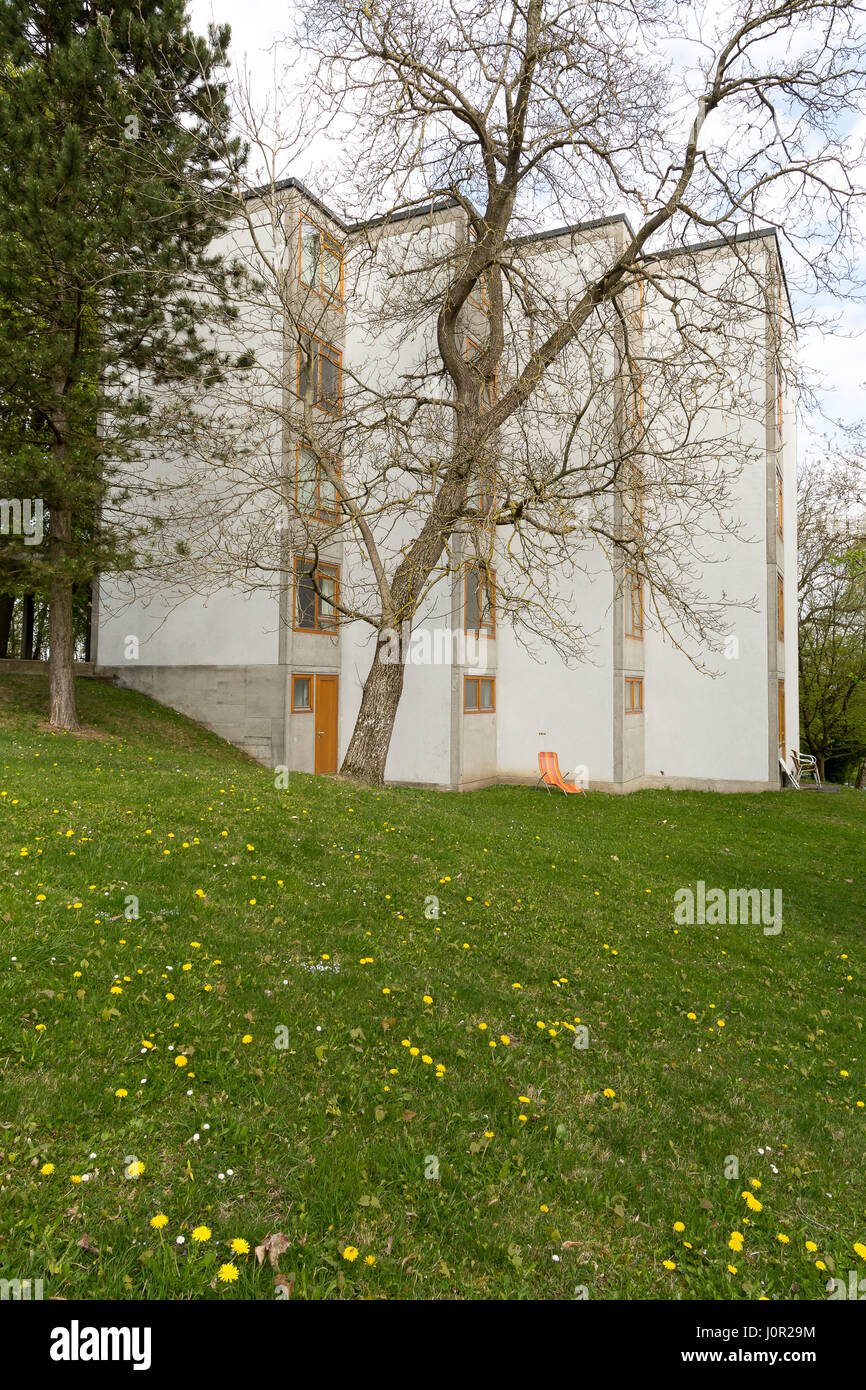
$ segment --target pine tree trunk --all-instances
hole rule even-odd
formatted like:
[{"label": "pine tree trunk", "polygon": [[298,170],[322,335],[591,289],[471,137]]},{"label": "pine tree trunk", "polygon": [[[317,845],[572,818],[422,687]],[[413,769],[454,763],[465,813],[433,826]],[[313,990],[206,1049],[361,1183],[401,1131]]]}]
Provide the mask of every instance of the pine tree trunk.
[{"label": "pine tree trunk", "polygon": [[8,654],[9,643],[15,600],[13,596],[0,596],[0,659],[6,658]]},{"label": "pine tree trunk", "polygon": [[66,509],[52,509],[50,523],[50,540],[53,575],[50,587],[50,668],[50,703],[49,722],[52,727],[73,731],[79,728],[74,683],[73,586],[63,573],[63,561],[67,544],[71,539],[71,513]]},{"label": "pine tree trunk", "polygon": [[382,654],[388,650],[386,646],[379,644],[364,687],[361,705],[352,736],[340,772],[373,785],[382,785],[393,728],[403,688],[404,668],[402,661],[382,660]]}]

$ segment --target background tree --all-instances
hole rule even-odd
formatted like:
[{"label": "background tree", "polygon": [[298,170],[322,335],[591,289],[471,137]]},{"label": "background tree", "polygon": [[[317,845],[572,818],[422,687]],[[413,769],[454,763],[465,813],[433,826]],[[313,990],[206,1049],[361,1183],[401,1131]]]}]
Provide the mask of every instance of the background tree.
[{"label": "background tree", "polygon": [[808,752],[816,757],[822,781],[830,770],[837,781],[852,779],[862,786],[866,767],[866,473],[855,460],[823,458],[811,461],[801,472],[798,489],[799,560],[798,598],[799,620],[800,699],[802,738]]},{"label": "background tree", "polygon": [[152,493],[132,498],[126,466],[155,444],[157,394],[174,382],[213,379],[223,364],[200,325],[227,312],[231,270],[208,250],[228,215],[214,149],[237,162],[242,151],[230,134],[221,72],[226,62],[228,29],[212,29],[207,40],[191,33],[182,0],[0,0],[0,300],[5,310],[0,345],[0,494],[44,502],[47,532],[42,546],[14,545],[16,562],[6,561],[19,592],[46,592],[50,599],[50,723],[75,729],[73,598],[102,570],[132,564],[135,542],[149,526],[142,513],[157,508]]}]

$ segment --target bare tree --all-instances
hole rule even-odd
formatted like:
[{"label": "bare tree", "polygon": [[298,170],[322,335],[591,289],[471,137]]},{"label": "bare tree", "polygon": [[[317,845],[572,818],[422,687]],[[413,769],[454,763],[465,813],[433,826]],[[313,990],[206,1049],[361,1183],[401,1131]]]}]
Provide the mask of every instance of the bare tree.
[{"label": "bare tree", "polygon": [[816,758],[822,779],[828,759],[846,760],[860,769],[861,779],[866,763],[866,472],[859,460],[832,455],[811,461],[800,475],[798,492],[799,564],[798,595],[801,723],[808,750]]},{"label": "bare tree", "polygon": [[[853,295],[854,203],[863,154],[850,130],[864,94],[864,37],[859,6],[815,0],[747,0],[705,16],[664,0],[630,4],[471,0],[420,7],[406,0],[321,0],[290,39],[299,66],[282,91],[292,128],[239,91],[252,167],[266,168],[264,186],[237,185],[238,211],[260,286],[243,305],[244,329],[266,346],[252,372],[178,418],[190,472],[178,474],[178,530],[184,486],[195,476],[198,520],[184,556],[198,556],[200,579],[267,586],[293,576],[298,555],[313,557],[303,582],[334,621],[365,623],[373,636],[372,660],[342,772],[380,783],[403,685],[406,636],[472,562],[482,574],[479,603],[495,584],[496,608],[527,641],[540,638],[569,659],[581,656],[589,634],[560,601],[564,578],[609,563],[621,585],[637,574],[650,616],[692,655],[717,643],[726,626],[723,603],[706,595],[700,579],[722,536],[744,528],[732,501],[736,478],[762,451],[746,424],[763,418],[767,364],[792,375],[790,307],[771,230],[784,224],[800,289]],[[300,277],[283,175],[314,138],[337,135],[337,148],[315,190],[336,215],[322,214],[323,235],[337,246],[356,349],[338,364],[328,350],[336,289]],[[301,441],[318,500],[313,509],[298,496],[294,451]],[[327,554],[338,541],[346,556],[339,593],[328,577]]]}]

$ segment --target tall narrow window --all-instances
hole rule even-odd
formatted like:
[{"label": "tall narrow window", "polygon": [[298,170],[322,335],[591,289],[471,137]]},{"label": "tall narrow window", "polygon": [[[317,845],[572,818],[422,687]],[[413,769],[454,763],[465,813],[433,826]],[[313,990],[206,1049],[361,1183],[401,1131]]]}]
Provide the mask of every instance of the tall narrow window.
[{"label": "tall narrow window", "polygon": [[300,218],[299,249],[299,278],[301,283],[327,302],[339,308],[342,304],[343,294],[343,253],[338,243],[313,221],[302,214]]},{"label": "tall narrow window", "polygon": [[643,679],[635,677],[625,677],[625,714],[642,713],[644,708],[643,693]]},{"label": "tall narrow window", "polygon": [[[324,471],[315,452],[303,444],[298,444],[296,450],[296,502],[299,513],[324,520],[336,520],[339,514],[339,507],[336,489]],[[339,461],[333,458],[330,462],[334,471],[339,472]]]},{"label": "tall narrow window", "polygon": [[642,374],[638,368],[634,367],[629,371],[626,387],[626,418],[629,428],[637,429],[642,421],[644,409]]},{"label": "tall narrow window", "polygon": [[777,363],[775,371],[775,388],[776,392],[775,409],[777,439],[777,443],[781,446],[783,430],[783,385],[781,369]]},{"label": "tall narrow window", "polygon": [[779,536],[783,537],[783,477],[781,468],[777,467],[776,472],[776,511],[777,531]]},{"label": "tall narrow window", "polygon": [[339,577],[339,566],[298,558],[295,561],[295,579],[294,626],[296,630],[311,631],[334,631],[337,626],[337,614],[333,605],[338,599]]},{"label": "tall narrow window", "polygon": [[644,480],[642,471],[635,464],[629,463],[625,467],[625,479],[622,492],[623,514],[623,530],[625,535],[637,538],[641,536],[643,531],[643,504]]},{"label": "tall narrow window", "polygon": [[643,585],[641,576],[635,571],[627,570],[625,576],[624,592],[625,606],[625,636],[640,641],[643,637]]},{"label": "tall narrow window", "polygon": [[[492,376],[483,382],[481,397],[481,410],[483,414],[495,404],[497,392],[497,373],[495,368]],[[466,361],[473,366],[484,350],[479,345],[467,337],[466,348]]]},{"label": "tall narrow window", "polygon": [[782,575],[777,573],[777,634],[779,642],[784,641],[784,587]]},{"label": "tall narrow window", "polygon": [[780,756],[784,759],[786,755],[786,730],[785,707],[785,683],[783,679],[778,680],[778,740]]},{"label": "tall narrow window", "polygon": [[474,561],[467,564],[465,570],[465,599],[464,614],[465,631],[482,633],[490,637],[495,637],[495,574],[480,562]]},{"label": "tall narrow window", "polygon": [[487,455],[483,455],[479,461],[478,468],[478,504],[479,510],[486,513],[491,510],[495,502],[495,489],[496,477],[494,464]]},{"label": "tall narrow window", "polygon": [[464,713],[484,713],[495,712],[495,677],[464,677]]},{"label": "tall narrow window", "polygon": [[310,390],[313,404],[333,414],[339,414],[341,409],[342,381],[342,358],[339,351],[314,336],[304,332],[300,334],[297,358],[297,393],[303,399]]}]

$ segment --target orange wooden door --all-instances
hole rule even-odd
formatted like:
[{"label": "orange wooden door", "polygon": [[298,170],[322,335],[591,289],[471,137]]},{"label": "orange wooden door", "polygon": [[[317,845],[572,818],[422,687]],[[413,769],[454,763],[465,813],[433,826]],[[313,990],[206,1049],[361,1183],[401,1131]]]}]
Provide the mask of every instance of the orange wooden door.
[{"label": "orange wooden door", "polygon": [[335,773],[337,769],[338,690],[338,676],[317,675],[315,679],[315,773]]}]

